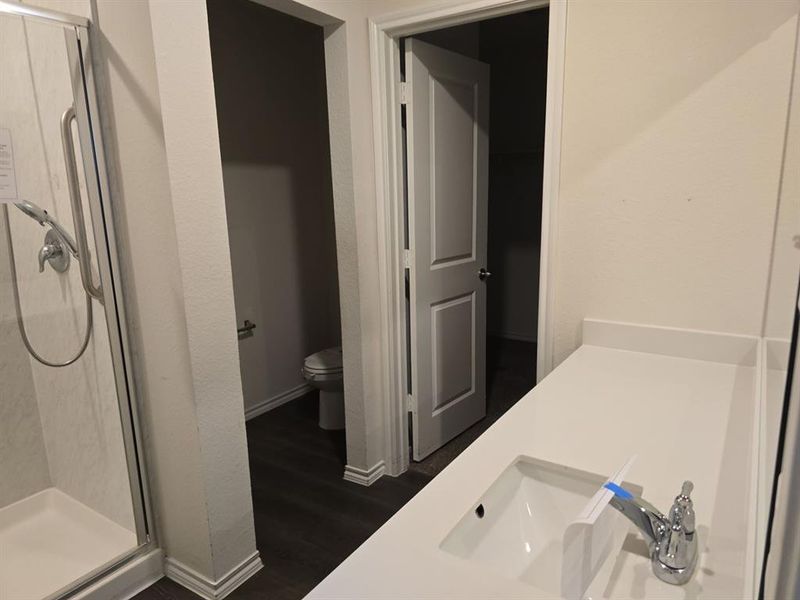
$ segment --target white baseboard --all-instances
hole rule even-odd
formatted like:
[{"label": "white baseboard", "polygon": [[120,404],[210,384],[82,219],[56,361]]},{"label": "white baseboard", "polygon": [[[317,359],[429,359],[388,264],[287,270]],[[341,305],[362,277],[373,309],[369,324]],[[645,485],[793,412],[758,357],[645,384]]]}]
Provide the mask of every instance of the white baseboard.
[{"label": "white baseboard", "polygon": [[697,330],[607,321],[591,319],[583,319],[582,344],[657,354],[746,366],[756,366],[760,338],[752,336]]},{"label": "white baseboard", "polygon": [[245,410],[245,419],[249,420],[267,412],[297,398],[301,397],[314,389],[313,387],[306,383],[302,384],[259,402]]},{"label": "white baseboard", "polygon": [[263,564],[257,551],[256,551],[216,581],[212,580],[171,557],[167,557],[165,563],[165,573],[167,577],[206,600],[222,600],[251,577],[263,568]]},{"label": "white baseboard", "polygon": [[365,486],[370,486],[382,476],[387,471],[383,460],[367,470],[360,469],[349,465],[346,466],[343,478],[348,481]]}]

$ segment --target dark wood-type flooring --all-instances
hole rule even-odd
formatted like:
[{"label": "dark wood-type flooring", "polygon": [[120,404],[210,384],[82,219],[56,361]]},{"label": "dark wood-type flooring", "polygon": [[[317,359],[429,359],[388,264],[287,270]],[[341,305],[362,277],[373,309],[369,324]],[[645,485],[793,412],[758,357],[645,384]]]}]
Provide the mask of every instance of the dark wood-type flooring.
[{"label": "dark wood-type flooring", "polygon": [[[326,432],[317,426],[315,392],[247,422],[247,430],[257,545],[266,567],[229,596],[232,600],[292,600],[302,598],[531,388],[535,382],[535,344],[490,338],[487,350],[487,417],[422,462],[412,463],[409,471],[397,478],[385,476],[368,488],[344,481],[342,476],[345,459],[345,432]],[[197,596],[165,578],[136,595],[134,600],[196,600]]]}]

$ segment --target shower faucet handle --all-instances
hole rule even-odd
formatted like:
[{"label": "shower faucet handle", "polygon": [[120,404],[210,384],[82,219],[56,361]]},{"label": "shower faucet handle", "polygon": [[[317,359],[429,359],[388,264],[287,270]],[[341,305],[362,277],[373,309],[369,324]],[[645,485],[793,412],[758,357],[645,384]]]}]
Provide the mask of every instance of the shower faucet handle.
[{"label": "shower faucet handle", "polygon": [[55,244],[44,244],[40,250],[38,254],[38,264],[40,273],[44,272],[44,268],[45,262],[49,260],[62,252]]},{"label": "shower faucet handle", "polygon": [[50,266],[58,273],[63,273],[69,268],[70,256],[57,232],[50,228],[45,237],[44,243],[38,253],[38,262],[39,272],[42,273],[45,267],[45,262],[49,262]]}]

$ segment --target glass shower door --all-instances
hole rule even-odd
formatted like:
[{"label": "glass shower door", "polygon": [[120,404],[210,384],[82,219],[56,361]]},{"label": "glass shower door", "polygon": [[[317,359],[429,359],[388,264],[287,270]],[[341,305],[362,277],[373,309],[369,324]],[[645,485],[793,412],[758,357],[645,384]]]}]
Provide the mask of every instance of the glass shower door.
[{"label": "glass shower door", "polygon": [[119,286],[114,237],[88,47],[87,24],[78,18],[35,11],[0,6],[0,558],[0,600],[47,598],[67,594],[134,554],[149,541],[136,445],[135,412],[125,360],[125,322],[115,292]]}]

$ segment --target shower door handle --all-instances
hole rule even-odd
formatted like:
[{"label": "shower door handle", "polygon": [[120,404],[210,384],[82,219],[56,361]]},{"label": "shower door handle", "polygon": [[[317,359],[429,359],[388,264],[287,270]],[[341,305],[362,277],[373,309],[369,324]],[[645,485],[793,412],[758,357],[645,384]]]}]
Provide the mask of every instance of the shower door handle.
[{"label": "shower door handle", "polygon": [[61,134],[73,220],[78,251],[77,256],[82,284],[87,294],[103,304],[103,293],[101,285],[95,285],[93,279],[89,249],[75,157],[75,150],[71,124],[76,118],[74,107],[70,106],[63,113],[61,119]]}]

